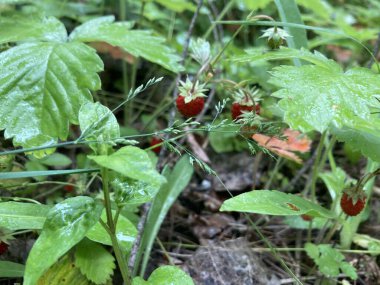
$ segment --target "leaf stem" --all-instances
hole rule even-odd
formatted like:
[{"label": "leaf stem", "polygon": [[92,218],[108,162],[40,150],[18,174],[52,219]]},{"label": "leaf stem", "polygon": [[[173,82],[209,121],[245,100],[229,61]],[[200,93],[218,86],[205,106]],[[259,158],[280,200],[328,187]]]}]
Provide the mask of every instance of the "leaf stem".
[{"label": "leaf stem", "polygon": [[117,240],[116,234],[116,229],[112,215],[111,204],[110,193],[108,185],[108,179],[109,181],[108,173],[108,169],[101,167],[101,173],[103,185],[103,189],[105,206],[107,219],[107,225],[109,229],[110,238],[111,238],[112,245],[115,255],[117,261],[125,284],[127,285],[131,285],[131,279],[130,274],[125,257],[124,257]]},{"label": "leaf stem", "polygon": [[320,164],[322,156],[322,151],[324,144],[325,139],[327,134],[327,131],[324,131],[321,136],[316,152],[317,150],[317,155],[313,166],[311,184],[311,197],[313,202],[316,202],[316,182],[318,175],[319,170],[320,168]]}]

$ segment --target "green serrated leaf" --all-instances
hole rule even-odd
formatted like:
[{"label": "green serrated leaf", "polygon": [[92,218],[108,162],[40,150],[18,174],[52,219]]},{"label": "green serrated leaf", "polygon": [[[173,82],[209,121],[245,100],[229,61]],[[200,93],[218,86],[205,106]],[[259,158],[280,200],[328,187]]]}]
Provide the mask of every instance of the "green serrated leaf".
[{"label": "green serrated leaf", "polygon": [[336,136],[339,141],[344,141],[355,149],[359,150],[363,155],[375,161],[380,162],[380,150],[379,146],[380,142],[380,119],[372,116],[367,120],[362,120],[358,118],[349,126],[345,126],[341,129],[337,128],[332,128],[331,131]]},{"label": "green serrated leaf", "polygon": [[310,243],[306,243],[305,248],[307,253],[314,261],[318,265],[319,271],[328,277],[335,277],[339,276],[341,269],[343,273],[348,275],[351,279],[356,280],[357,278],[357,274],[355,268],[349,263],[345,261],[344,255],[337,250],[331,247],[331,245],[325,244],[315,245]]},{"label": "green serrated leaf", "polygon": [[46,270],[55,263],[58,259],[79,242],[94,225],[98,222],[103,206],[90,197],[79,196],[67,199],[62,202],[57,204],[49,211],[41,233],[29,254],[26,264],[24,280],[24,285],[34,285]]},{"label": "green serrated leaf", "polygon": [[94,160],[97,164],[101,166],[115,171],[127,177],[137,180],[152,184],[159,185],[165,182],[165,178],[158,173],[151,161],[147,153],[143,150],[137,147],[133,146],[127,146],[120,149],[114,153],[110,155],[88,156],[90,159]]},{"label": "green serrated leaf", "polygon": [[23,277],[25,266],[22,264],[6,261],[0,261],[0,277],[14,278],[19,277]]},{"label": "green serrated leaf", "polygon": [[42,228],[45,221],[47,215],[51,207],[46,205],[28,203],[14,202],[4,202],[0,204],[0,227],[3,227],[13,231],[24,229],[29,229],[33,230]]},{"label": "green serrated leaf", "polygon": [[[81,138],[90,141],[97,141],[100,143],[104,142],[109,144],[112,140],[120,137],[120,130],[119,125],[116,118],[113,113],[109,109],[98,102],[95,103],[90,102],[83,104],[79,111],[79,122],[82,133]],[[97,147],[97,144],[90,144],[90,147],[96,151]]]},{"label": "green serrated leaf", "polygon": [[2,15],[0,19],[0,44],[11,42],[26,41],[34,40],[58,42],[65,42],[67,39],[67,32],[65,26],[57,19],[53,17],[47,17],[40,15],[34,14],[14,13]]},{"label": "green serrated leaf", "polygon": [[369,120],[370,116],[369,106],[372,101],[374,96],[380,94],[380,88],[379,84],[380,76],[365,68],[356,68],[343,72],[337,63],[331,64],[330,61],[329,68],[315,65],[306,65],[298,67],[290,66],[282,66],[274,68],[270,82],[281,89],[272,95],[281,98],[279,105],[285,112],[284,119],[292,128],[306,132],[313,130],[323,132],[333,125],[340,127],[347,125],[353,125],[358,118],[364,120]]},{"label": "green serrated leaf", "polygon": [[101,41],[106,42],[114,46],[118,46],[122,48],[127,52],[137,57],[142,57],[149,61],[156,63],[169,70],[176,72],[181,71],[182,67],[178,62],[180,61],[180,57],[166,44],[164,39],[160,37],[152,35],[152,31],[140,30],[129,30],[130,26],[130,22],[114,22],[114,16],[106,16],[99,18],[93,19],[74,29],[74,30],[70,35],[70,41],[93,42],[97,42]]},{"label": "green serrated leaf", "polygon": [[336,216],[332,212],[320,206],[293,194],[288,194],[274,190],[255,190],[250,192],[244,193],[227,200],[222,204],[220,211],[233,211],[254,213],[272,215],[294,216],[297,215],[306,214],[315,217],[333,218]]},{"label": "green serrated leaf", "polygon": [[[127,218],[120,214],[116,228],[116,236],[120,245],[122,250],[126,252],[130,250],[137,235],[137,229]],[[98,221],[97,225],[96,223],[87,233],[86,237],[93,241],[106,245],[112,246],[112,242],[110,237],[102,225]],[[104,210],[100,218],[104,221],[106,220],[106,213]],[[113,215],[115,215],[115,211],[112,211]]]},{"label": "green serrated leaf", "polygon": [[[84,44],[75,42],[69,43],[36,42],[23,44],[12,48],[0,54],[0,129],[5,129],[4,138],[13,138],[14,145],[20,145],[25,148],[57,143],[58,138],[64,140],[68,137],[69,123],[78,123],[78,112],[81,105],[86,102],[92,101],[90,90],[96,90],[100,88],[100,80],[97,73],[103,69],[103,63],[94,50]],[[42,156],[46,152],[52,153],[55,149],[51,149],[33,153],[37,156]]]},{"label": "green serrated leaf", "polygon": [[93,285],[93,283],[85,277],[75,265],[70,255],[66,255],[48,269],[38,281],[35,285]]},{"label": "green serrated leaf", "polygon": [[103,284],[107,282],[110,278],[116,266],[115,267],[114,257],[102,246],[97,243],[91,241],[87,239],[84,239],[77,245],[75,255],[75,266],[79,268],[82,274],[86,276],[88,279],[96,284]]},{"label": "green serrated leaf", "polygon": [[182,270],[177,267],[173,266],[162,266],[157,269],[153,271],[148,280],[149,281],[145,281],[140,277],[135,277],[133,280],[132,285],[169,285],[167,284],[174,285],[194,285],[192,278],[186,273]]}]

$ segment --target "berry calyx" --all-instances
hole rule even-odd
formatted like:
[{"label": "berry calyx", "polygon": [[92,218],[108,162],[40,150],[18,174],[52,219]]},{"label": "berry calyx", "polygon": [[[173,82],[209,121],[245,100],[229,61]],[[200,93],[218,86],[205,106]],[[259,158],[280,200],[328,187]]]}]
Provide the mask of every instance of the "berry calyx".
[{"label": "berry calyx", "polygon": [[0,241],[0,255],[4,254],[8,249],[8,246],[10,246],[6,243],[2,241]]},{"label": "berry calyx", "polygon": [[[153,137],[150,142],[150,146],[152,147],[154,146],[159,144],[163,142],[163,140],[157,137]],[[152,152],[153,151],[157,154],[159,154],[161,150],[161,145],[159,145],[159,146],[152,148]]]},{"label": "berry calyx", "polygon": [[365,206],[366,200],[366,196],[363,190],[362,189],[358,189],[354,187],[343,192],[340,202],[340,205],[344,213],[345,213],[349,216],[355,216],[362,212]]},{"label": "berry calyx", "polygon": [[197,115],[203,110],[204,106],[204,97],[207,97],[203,92],[207,91],[207,89],[204,89],[204,84],[199,84],[198,80],[194,84],[188,79],[184,82],[180,81],[181,86],[179,88],[180,93],[176,100],[176,105],[178,110],[184,117],[189,118]]},{"label": "berry calyx", "polygon": [[232,120],[236,120],[237,119],[245,112],[250,112],[255,111],[255,112],[258,116],[260,113],[261,108],[259,104],[254,105],[256,106],[250,105],[245,105],[238,102],[234,102],[231,109],[231,114]]},{"label": "berry calyx", "polygon": [[284,42],[288,37],[291,37],[285,30],[275,27],[262,31],[265,33],[259,38],[267,38],[267,42],[268,46],[272,49],[278,49]]}]

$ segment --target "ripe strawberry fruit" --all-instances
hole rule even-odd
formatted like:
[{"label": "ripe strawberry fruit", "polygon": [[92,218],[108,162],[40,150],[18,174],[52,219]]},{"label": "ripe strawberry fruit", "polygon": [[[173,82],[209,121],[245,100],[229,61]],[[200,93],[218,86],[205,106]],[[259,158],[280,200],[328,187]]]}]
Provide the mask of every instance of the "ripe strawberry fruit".
[{"label": "ripe strawberry fruit", "polygon": [[256,106],[250,105],[245,105],[238,102],[234,102],[231,109],[231,116],[233,120],[235,120],[239,118],[244,112],[252,112],[254,109],[256,113],[258,115],[260,114],[260,110],[261,108],[259,104],[254,105]]},{"label": "ripe strawberry fruit", "polygon": [[[154,146],[163,142],[163,140],[157,137],[153,137],[150,142],[150,146]],[[153,151],[157,154],[159,154],[161,150],[161,146],[161,145],[154,148],[152,148],[152,152]]]},{"label": "ripe strawberry fruit", "polygon": [[197,80],[194,85],[188,78],[185,82],[180,81],[180,85],[179,89],[180,93],[176,100],[176,105],[178,110],[184,117],[189,118],[197,115],[203,110],[204,106],[204,97],[206,96],[203,92],[207,91],[207,89],[204,89],[204,84],[200,84]]},{"label": "ripe strawberry fruit", "polygon": [[2,241],[0,241],[0,255],[4,254],[8,249],[8,244]]},{"label": "ripe strawberry fruit", "polygon": [[185,97],[181,95],[179,95],[176,100],[176,105],[178,110],[183,116],[187,118],[196,116],[197,115],[203,110],[204,106],[204,98],[202,97],[198,97],[187,103],[185,103]]},{"label": "ripe strawberry fruit", "polygon": [[67,192],[70,193],[74,191],[74,186],[72,185],[64,185],[63,189]]},{"label": "ripe strawberry fruit", "polygon": [[350,216],[355,216],[357,215],[364,209],[366,201],[366,196],[363,190],[361,189],[357,189],[354,187],[344,191],[341,198],[340,203],[343,212]]}]

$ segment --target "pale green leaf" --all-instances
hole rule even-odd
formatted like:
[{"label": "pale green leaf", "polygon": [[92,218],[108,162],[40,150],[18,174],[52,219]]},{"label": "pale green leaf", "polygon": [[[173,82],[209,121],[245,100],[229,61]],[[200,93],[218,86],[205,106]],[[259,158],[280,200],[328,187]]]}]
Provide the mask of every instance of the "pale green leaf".
[{"label": "pale green leaf", "polygon": [[13,231],[24,229],[28,229],[33,230],[42,228],[46,218],[46,216],[51,207],[46,205],[28,203],[14,202],[4,202],[0,204],[0,227],[3,227]]},{"label": "pale green leaf", "polygon": [[334,10],[333,9],[327,1],[323,0],[296,0],[297,4],[301,5],[307,9],[310,10],[323,19],[327,21],[330,21],[331,15],[332,14]]},{"label": "pale green leaf", "polygon": [[256,1],[248,0],[243,0],[244,4],[248,10],[252,10],[263,9],[267,6],[273,1],[271,0],[254,0]]},{"label": "pale green leaf", "polygon": [[[83,104],[79,111],[79,122],[82,133],[81,138],[90,141],[94,141],[109,143],[113,140],[120,137],[120,130],[119,125],[116,118],[112,112],[105,106],[97,102],[95,103],[90,102]],[[96,144],[90,144],[91,147],[96,150]]]},{"label": "pale green leaf", "polygon": [[315,245],[311,243],[306,243],[305,248],[307,253],[314,261],[318,266],[319,271],[328,277],[336,277],[340,275],[340,269],[343,273],[348,275],[351,279],[356,280],[357,278],[357,274],[355,268],[349,263],[345,261],[344,255],[337,250],[326,244]]},{"label": "pale green leaf", "polygon": [[79,196],[67,199],[62,202],[57,204],[49,211],[41,233],[29,254],[26,264],[24,280],[24,285],[34,285],[46,270],[51,266],[63,255],[79,242],[86,234],[98,221],[103,207],[90,197]]},{"label": "pale green leaf", "polygon": [[67,32],[65,26],[57,19],[53,17],[46,17],[34,14],[13,13],[0,16],[0,44],[11,42],[38,40],[44,41],[63,42],[67,41]]},{"label": "pale green leaf", "polygon": [[192,279],[189,275],[179,268],[174,266],[162,266],[157,269],[153,271],[148,280],[149,281],[145,281],[140,277],[135,277],[133,280],[132,285],[169,285],[167,284],[174,285],[195,285]]},{"label": "pale green leaf", "polygon": [[117,204],[130,205],[137,205],[148,202],[154,198],[158,191],[160,187],[156,184],[151,184],[141,181],[121,177],[117,177],[111,181],[112,186],[114,190],[115,196],[115,201]]},{"label": "pale green leaf", "polygon": [[48,166],[59,167],[66,167],[72,164],[72,160],[67,156],[63,154],[59,153],[54,153],[50,155],[38,160],[41,163]]},{"label": "pale green leaf", "polygon": [[[122,215],[120,215],[116,227],[116,236],[120,245],[122,250],[126,252],[130,250],[137,234],[137,230],[135,226],[126,218]],[[109,235],[102,225],[98,222],[98,223],[88,231],[86,237],[93,241],[103,244],[112,246],[112,242]],[[106,221],[106,213],[104,210],[100,218],[104,221]],[[113,216],[115,213],[113,210]]]},{"label": "pale green leaf", "polygon": [[59,259],[55,264],[48,269],[38,281],[35,285],[95,285],[91,281],[86,278],[75,265],[72,254],[67,254],[63,257]]},{"label": "pale green leaf", "polygon": [[[25,148],[57,143],[58,139],[64,140],[68,137],[69,123],[77,123],[79,109],[82,104],[93,100],[90,91],[100,89],[100,80],[97,73],[103,69],[103,63],[93,49],[81,43],[41,43],[27,43],[12,48],[0,54],[0,129],[5,129],[5,138],[13,138],[14,145],[20,145]],[[50,149],[45,152],[51,152],[55,149]]]},{"label": "pale green leaf", "polygon": [[158,173],[150,159],[147,153],[143,150],[137,147],[133,146],[127,146],[120,149],[114,153],[110,155],[89,156],[90,159],[94,160],[97,164],[101,166],[115,171],[127,177],[137,180],[152,184],[161,184],[165,182],[165,178]]},{"label": "pale green leaf", "polygon": [[6,261],[0,261],[0,277],[5,277],[12,278],[19,277],[23,277],[25,266],[22,264]]},{"label": "pale green leaf", "polygon": [[160,227],[167,213],[172,205],[179,195],[185,188],[188,184],[193,174],[193,168],[189,161],[189,157],[185,155],[177,162],[172,172],[169,168],[164,169],[164,174],[167,179],[167,183],[163,184],[155,198],[149,211],[141,240],[141,244],[136,258],[138,261],[144,252],[142,267],[142,272],[144,272],[150,253],[154,241]]},{"label": "pale green leaf", "polygon": [[222,204],[221,211],[233,211],[273,215],[293,216],[305,214],[316,217],[334,218],[334,214],[328,210],[320,206],[293,194],[288,194],[274,190],[255,190],[250,192],[244,193],[227,200]]},{"label": "pale green leaf", "polygon": [[355,149],[360,151],[363,155],[375,161],[380,162],[380,150],[379,146],[380,142],[380,119],[376,117],[371,116],[369,120],[360,120],[359,118],[352,123],[351,126],[345,126],[340,129],[336,128],[332,128],[331,132],[336,136],[339,141],[343,141],[350,145]]},{"label": "pale green leaf", "polygon": [[75,258],[75,265],[80,269],[81,273],[87,277],[88,279],[96,284],[103,284],[107,282],[110,278],[115,268],[115,260],[112,254],[109,252],[102,246],[97,243],[91,241],[87,239],[83,239],[76,247]]},{"label": "pale green leaf", "polygon": [[319,176],[323,181],[326,185],[333,201],[334,200],[342,193],[343,189],[347,186],[348,178],[344,170],[338,167],[337,168],[330,172],[328,172],[320,173]]},{"label": "pale green leaf", "polygon": [[152,31],[140,30],[129,30],[131,24],[127,22],[114,22],[114,16],[107,16],[91,20],[78,27],[70,34],[70,39],[73,41],[90,42],[97,42],[101,41],[106,42],[114,46],[118,46],[122,48],[127,52],[137,57],[142,57],[147,60],[158,64],[169,70],[177,72],[183,69],[179,63],[180,57],[167,45],[162,37],[152,35]]}]

